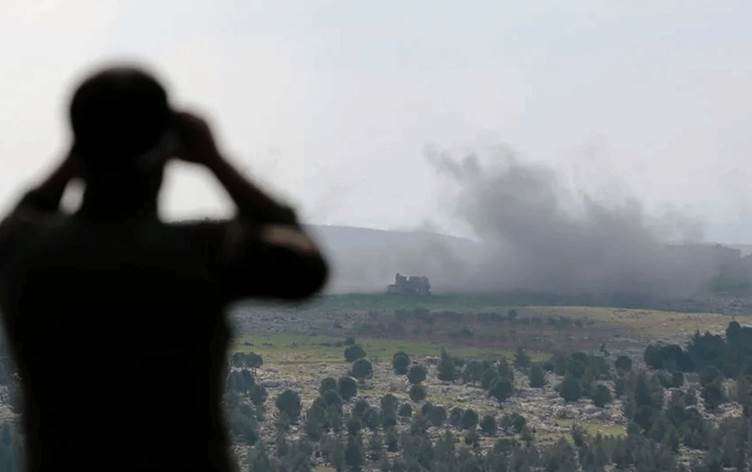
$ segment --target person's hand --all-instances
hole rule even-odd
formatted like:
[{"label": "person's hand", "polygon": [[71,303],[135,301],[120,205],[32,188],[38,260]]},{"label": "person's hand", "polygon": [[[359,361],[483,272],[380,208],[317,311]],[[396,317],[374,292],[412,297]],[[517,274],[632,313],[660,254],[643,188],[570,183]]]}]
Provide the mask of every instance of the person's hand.
[{"label": "person's hand", "polygon": [[178,143],[177,153],[177,157],[181,160],[188,162],[209,166],[220,158],[212,133],[206,121],[194,114],[184,111],[175,112],[175,124],[174,126]]}]

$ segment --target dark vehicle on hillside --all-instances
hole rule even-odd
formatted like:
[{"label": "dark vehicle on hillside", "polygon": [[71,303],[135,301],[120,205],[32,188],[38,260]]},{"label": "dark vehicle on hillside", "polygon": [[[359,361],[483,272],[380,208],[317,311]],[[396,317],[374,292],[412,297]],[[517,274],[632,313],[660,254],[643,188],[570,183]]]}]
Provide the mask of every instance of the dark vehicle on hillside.
[{"label": "dark vehicle on hillside", "polygon": [[392,294],[414,295],[427,296],[431,295],[431,286],[428,278],[424,276],[404,276],[399,273],[396,273],[395,278],[395,283],[387,286],[387,293]]}]

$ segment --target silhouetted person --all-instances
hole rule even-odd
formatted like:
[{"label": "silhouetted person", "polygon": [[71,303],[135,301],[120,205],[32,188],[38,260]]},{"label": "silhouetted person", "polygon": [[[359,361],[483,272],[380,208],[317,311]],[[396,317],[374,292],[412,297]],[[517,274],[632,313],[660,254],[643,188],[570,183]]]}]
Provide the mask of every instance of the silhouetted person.
[{"label": "silhouetted person", "polygon": [[[229,334],[224,312],[229,302],[246,297],[305,298],[320,289],[326,277],[326,264],[310,239],[303,233],[292,210],[275,202],[243,177],[219,154],[207,124],[193,114],[171,111],[164,89],[150,76],[134,69],[115,67],[92,76],[76,90],[69,110],[74,138],[71,152],[42,184],[28,192],[0,227],[0,305],[7,334],[22,379],[27,471],[226,471],[232,469],[220,403],[223,389],[223,371]],[[206,167],[219,181],[237,206],[236,218],[229,221],[168,224],[158,219],[157,202],[165,161],[171,156]],[[82,177],[85,189],[80,209],[70,215],[59,211],[60,200],[70,179]]]}]

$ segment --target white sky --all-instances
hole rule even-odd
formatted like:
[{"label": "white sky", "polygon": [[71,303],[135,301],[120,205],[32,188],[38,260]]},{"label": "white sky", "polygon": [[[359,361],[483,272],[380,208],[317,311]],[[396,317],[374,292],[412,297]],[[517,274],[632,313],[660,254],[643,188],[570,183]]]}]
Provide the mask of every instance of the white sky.
[{"label": "white sky", "polygon": [[[731,242],[752,242],[752,161],[752,1],[475,1],[177,0],[0,0],[0,206],[7,208],[18,193],[59,155],[68,139],[64,112],[72,85],[91,67],[106,60],[133,59],[150,66],[169,84],[175,103],[207,111],[226,152],[244,169],[296,204],[308,222],[402,229],[430,224],[448,233],[463,233],[463,228],[448,217],[439,194],[441,181],[425,160],[425,148],[482,151],[504,143],[531,160],[551,163],[574,185],[592,192],[638,196],[652,214],[679,213],[704,222],[707,239]],[[172,218],[227,210],[220,192],[200,171],[179,167],[167,184],[166,211]]]}]

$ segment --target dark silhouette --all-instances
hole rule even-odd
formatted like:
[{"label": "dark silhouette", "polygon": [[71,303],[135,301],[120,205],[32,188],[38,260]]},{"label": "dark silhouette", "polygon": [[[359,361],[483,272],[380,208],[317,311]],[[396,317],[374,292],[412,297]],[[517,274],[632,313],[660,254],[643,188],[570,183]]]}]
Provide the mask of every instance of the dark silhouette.
[{"label": "dark silhouette", "polygon": [[[299,300],[319,291],[326,277],[327,265],[311,240],[303,233],[292,210],[274,201],[239,174],[218,152],[208,125],[194,114],[171,110],[165,91],[150,75],[133,68],[112,68],[91,76],[76,91],[69,109],[74,139],[70,152],[46,180],[26,194],[0,227],[0,305],[11,349],[17,362],[24,390],[23,419],[26,432],[26,467],[28,471],[225,471],[233,469],[220,404],[229,331],[224,311],[231,301],[252,296]],[[157,201],[165,161],[172,157],[205,166],[221,183],[238,208],[233,220],[170,224],[158,220]],[[82,205],[74,214],[65,214],[58,207],[68,182],[81,177],[85,187]]]}]

